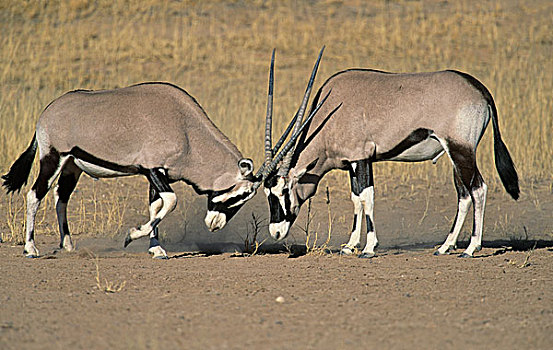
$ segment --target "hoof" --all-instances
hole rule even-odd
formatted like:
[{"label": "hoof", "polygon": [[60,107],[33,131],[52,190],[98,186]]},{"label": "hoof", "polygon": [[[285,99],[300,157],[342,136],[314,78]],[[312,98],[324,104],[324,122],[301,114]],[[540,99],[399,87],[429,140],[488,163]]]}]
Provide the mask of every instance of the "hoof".
[{"label": "hoof", "polygon": [[340,250],[339,255],[344,256],[348,256],[353,254],[353,249],[348,247],[345,247]]},{"label": "hoof", "polygon": [[460,258],[472,258],[473,256],[466,253],[462,253],[459,257]]},{"label": "hoof", "polygon": [[153,256],[152,259],[163,260],[168,260],[169,258],[168,256],[164,255],[161,255],[157,256]]},{"label": "hoof", "polygon": [[125,238],[124,247],[126,248],[132,241],[132,237],[131,239],[130,234],[127,234]]},{"label": "hoof", "polygon": [[433,255],[436,256],[440,256],[444,254],[441,254],[438,250],[434,252]]},{"label": "hoof", "polygon": [[375,253],[363,253],[358,256],[358,257],[362,259],[369,259],[375,257]]},{"label": "hoof", "polygon": [[30,254],[29,255],[25,255],[26,258],[35,259],[35,258],[39,258],[39,257],[38,255]]}]

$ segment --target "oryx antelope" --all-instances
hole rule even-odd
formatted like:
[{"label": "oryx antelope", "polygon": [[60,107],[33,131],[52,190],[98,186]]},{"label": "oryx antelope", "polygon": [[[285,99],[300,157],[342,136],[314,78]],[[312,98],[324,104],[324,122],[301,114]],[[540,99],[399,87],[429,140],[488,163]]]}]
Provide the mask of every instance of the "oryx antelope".
[{"label": "oryx antelope", "polygon": [[[366,219],[367,241],[360,257],[372,257],[378,242],[375,231],[373,214],[374,198],[373,163],[383,161],[395,161],[412,162],[430,160],[435,161],[446,152],[453,165],[453,177],[458,196],[457,214],[449,235],[435,254],[445,254],[455,248],[458,236],[472,202],[474,206],[474,222],[470,244],[461,256],[470,257],[481,248],[484,211],[487,189],[476,163],[476,149],[491,118],[493,127],[495,164],[505,189],[516,200],[519,195],[518,177],[512,160],[501,138],[496,108],[493,98],[485,86],[470,75],[456,71],[444,71],[424,73],[400,74],[361,69],[350,69],[336,74],[329,78],[316,94],[313,105],[317,104],[321,96],[328,95],[328,102],[315,115],[287,156],[289,162],[283,162],[278,171],[265,179],[264,184],[270,207],[270,235],[277,240],[285,238],[303,203],[315,194],[319,181],[331,169],[349,170],[354,211],[353,229],[349,241],[341,250],[341,254],[350,254],[359,245],[363,211]],[[342,104],[331,118],[332,106]],[[267,158],[271,157],[270,145],[266,149]]]},{"label": "oryx antelope", "polygon": [[38,146],[40,158],[39,174],[27,197],[26,238],[24,252],[28,257],[37,257],[39,253],[34,242],[35,216],[40,203],[59,174],[59,179],[55,192],[55,199],[61,239],[60,247],[71,251],[73,247],[68,228],[66,210],[68,201],[82,172],[94,178],[142,175],[149,180],[149,209],[150,221],[129,231],[125,240],[125,247],[133,240],[150,235],[149,252],[156,258],[167,257],[158,240],[158,223],[175,208],[177,199],[170,184],[181,180],[192,186],[197,193],[208,196],[208,211],[204,221],[211,231],[221,229],[248,199],[253,197],[260,184],[253,175],[253,161],[243,158],[235,145],[215,126],[195,99],[182,89],[172,84],[155,82],[111,90],[96,91],[78,90],[67,93],[50,103],[42,113],[38,121],[35,134],[28,148],[14,163],[7,174],[2,177],[8,193],[20,190],[27,181]]}]

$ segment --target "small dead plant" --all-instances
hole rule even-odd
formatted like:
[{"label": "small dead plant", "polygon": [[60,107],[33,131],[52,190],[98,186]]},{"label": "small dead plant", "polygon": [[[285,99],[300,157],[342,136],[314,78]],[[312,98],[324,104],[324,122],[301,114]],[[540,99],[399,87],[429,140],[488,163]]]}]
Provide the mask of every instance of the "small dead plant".
[{"label": "small dead plant", "polygon": [[256,254],[259,248],[266,240],[266,239],[259,243],[257,239],[264,221],[265,220],[260,218],[256,216],[254,212],[251,213],[252,219],[248,223],[246,230],[246,236],[242,239],[244,239],[244,253],[248,255],[252,256]]},{"label": "small dead plant", "polygon": [[300,229],[306,234],[306,254],[311,254],[322,255],[327,254],[330,250],[328,247],[331,238],[332,230],[332,224],[333,218],[331,214],[330,199],[330,193],[328,185],[326,188],[326,201],[328,217],[328,232],[326,241],[322,245],[317,245],[318,237],[318,230],[315,230],[313,236],[309,228],[310,224],[313,219],[311,215],[311,205],[312,207],[311,197],[308,201],[308,205],[307,216],[305,227]]},{"label": "small dead plant", "polygon": [[104,278],[103,283],[100,276],[99,262],[99,258],[95,254],[90,251],[88,251],[89,256],[93,259],[95,266],[96,270],[96,274],[95,278],[97,289],[107,294],[113,293],[117,293],[123,290],[126,284],[126,281],[120,282],[111,282]]}]

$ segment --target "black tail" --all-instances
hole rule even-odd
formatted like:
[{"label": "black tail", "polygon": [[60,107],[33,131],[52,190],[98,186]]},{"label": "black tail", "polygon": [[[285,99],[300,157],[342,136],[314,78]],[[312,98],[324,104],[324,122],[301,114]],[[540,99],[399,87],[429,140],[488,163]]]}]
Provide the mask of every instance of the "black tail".
[{"label": "black tail", "polygon": [[518,200],[520,192],[518,176],[512,159],[505,144],[502,141],[498,123],[497,112],[493,99],[489,101],[489,108],[491,115],[493,129],[494,145],[494,152],[495,164],[501,180],[507,192],[511,195],[513,199]]},{"label": "black tail", "polygon": [[37,148],[36,133],[29,146],[12,165],[8,173],[2,176],[2,178],[4,181],[2,185],[6,188],[8,194],[11,192],[20,191],[21,187],[26,184],[32,167],[36,152]]}]

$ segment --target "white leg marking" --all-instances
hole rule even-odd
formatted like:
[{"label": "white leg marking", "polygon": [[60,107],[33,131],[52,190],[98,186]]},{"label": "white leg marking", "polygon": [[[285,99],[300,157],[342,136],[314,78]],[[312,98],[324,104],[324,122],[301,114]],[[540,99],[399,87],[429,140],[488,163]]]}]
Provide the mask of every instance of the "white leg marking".
[{"label": "white leg marking", "polygon": [[472,196],[474,201],[474,230],[472,234],[470,243],[464,253],[469,256],[473,256],[473,253],[481,249],[483,226],[484,213],[486,201],[487,186],[484,182],[481,187],[476,189],[472,192]]},{"label": "white leg marking", "polygon": [[445,241],[442,245],[438,250],[438,254],[447,254],[450,250],[456,248],[456,243],[464,222],[467,214],[470,208],[471,202],[472,202],[470,196],[459,199],[458,206],[458,210],[454,227],[451,233],[447,237]]},{"label": "white leg marking", "polygon": [[152,254],[152,258],[156,259],[157,258],[167,258],[167,256],[166,252],[160,245],[153,247],[149,248],[148,252],[151,254]]},{"label": "white leg marking", "polygon": [[[156,220],[161,220],[176,207],[177,201],[176,195],[172,192],[161,192],[160,195],[162,203],[162,207],[157,212],[146,224],[142,225],[138,228],[132,228],[129,233],[130,240],[135,240],[142,237],[149,235],[153,230],[152,223]],[[158,205],[157,200],[151,204]],[[150,208],[150,214],[155,210]]]},{"label": "white leg marking", "polygon": [[[359,196],[355,195],[352,191],[351,198],[354,206],[355,228],[352,232],[349,240],[347,244],[342,248],[341,253],[349,255],[352,254],[354,249],[359,245],[360,241],[360,235],[362,226],[363,214],[363,207]],[[352,164],[353,167],[356,164]]]},{"label": "white leg marking", "polygon": [[26,238],[24,252],[27,257],[39,257],[39,252],[35,245],[34,241],[35,219],[38,208],[40,201],[37,199],[35,191],[32,188],[27,194],[27,204],[26,227]]},{"label": "white leg marking", "polygon": [[360,198],[364,208],[365,215],[368,215],[373,227],[368,229],[367,236],[367,242],[365,247],[362,252],[364,254],[374,255],[374,250],[378,243],[378,241],[375,230],[374,225],[374,188],[375,187],[371,186],[364,189],[360,195]]}]

